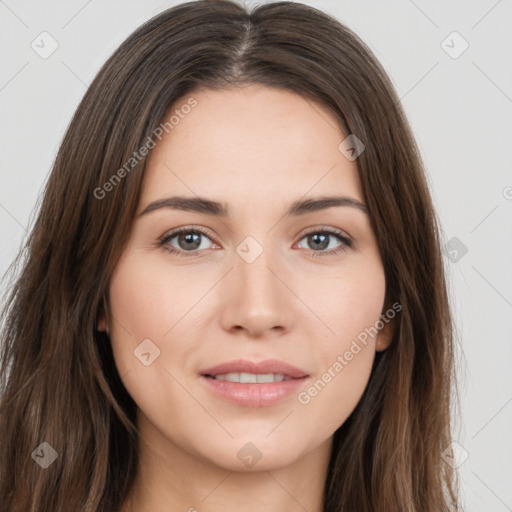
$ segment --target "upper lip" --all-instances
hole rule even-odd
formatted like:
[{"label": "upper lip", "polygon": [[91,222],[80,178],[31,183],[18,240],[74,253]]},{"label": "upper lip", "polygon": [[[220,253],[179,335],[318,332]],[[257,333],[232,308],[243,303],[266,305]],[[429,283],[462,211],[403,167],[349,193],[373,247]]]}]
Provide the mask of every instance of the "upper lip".
[{"label": "upper lip", "polygon": [[275,359],[269,359],[258,362],[243,359],[239,359],[222,363],[218,365],[200,371],[200,375],[207,375],[214,376],[222,374],[244,372],[242,373],[265,374],[281,374],[293,378],[300,378],[308,376],[307,372],[283,361]]}]

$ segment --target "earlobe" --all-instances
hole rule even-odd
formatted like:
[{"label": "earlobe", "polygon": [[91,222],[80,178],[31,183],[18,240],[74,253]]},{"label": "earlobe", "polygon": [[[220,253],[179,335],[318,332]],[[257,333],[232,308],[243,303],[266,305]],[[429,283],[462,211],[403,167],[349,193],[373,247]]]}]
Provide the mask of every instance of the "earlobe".
[{"label": "earlobe", "polygon": [[387,349],[391,344],[395,331],[395,319],[388,319],[388,321],[381,320],[384,325],[379,331],[377,335],[376,346],[376,351],[383,351]]},{"label": "earlobe", "polygon": [[106,330],[106,321],[103,313],[98,316],[97,327],[96,325],[97,330],[101,332],[105,332]]},{"label": "earlobe", "polygon": [[107,325],[105,311],[104,305],[104,301],[103,299],[103,303],[99,305],[97,316],[96,325],[96,329],[101,332],[107,332]]}]

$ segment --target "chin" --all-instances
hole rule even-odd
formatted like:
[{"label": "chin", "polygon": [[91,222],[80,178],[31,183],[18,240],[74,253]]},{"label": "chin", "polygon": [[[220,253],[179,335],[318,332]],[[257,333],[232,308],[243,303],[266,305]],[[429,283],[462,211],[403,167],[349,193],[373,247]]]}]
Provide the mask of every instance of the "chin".
[{"label": "chin", "polygon": [[208,447],[202,446],[201,451],[203,457],[208,459],[213,464],[230,471],[239,472],[248,472],[269,471],[286,467],[294,463],[300,455],[305,450],[304,446],[283,445],[278,438],[272,441],[263,437],[262,439],[244,437],[243,439],[236,439],[230,440],[225,444]]}]

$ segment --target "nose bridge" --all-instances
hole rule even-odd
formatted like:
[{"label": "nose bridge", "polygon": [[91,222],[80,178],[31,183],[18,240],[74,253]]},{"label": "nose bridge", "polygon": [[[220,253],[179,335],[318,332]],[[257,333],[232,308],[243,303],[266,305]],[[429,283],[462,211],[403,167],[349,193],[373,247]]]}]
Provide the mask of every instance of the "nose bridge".
[{"label": "nose bridge", "polygon": [[241,285],[239,292],[242,292],[244,296],[256,298],[263,302],[271,302],[277,300],[278,296],[281,292],[279,289],[279,282],[275,275],[270,269],[277,266],[276,259],[273,255],[275,251],[269,245],[269,241],[270,237],[265,240],[265,245],[253,237],[248,237],[238,245],[236,250],[237,254],[234,263],[236,273]]},{"label": "nose bridge", "polygon": [[236,247],[236,254],[233,254],[233,270],[227,284],[223,315],[224,327],[230,329],[234,326],[243,327],[254,334],[278,327],[284,328],[288,326],[290,314],[290,297],[285,296],[290,293],[279,277],[279,265],[275,256],[275,250],[263,245],[263,241],[258,241],[252,237],[247,237]]}]

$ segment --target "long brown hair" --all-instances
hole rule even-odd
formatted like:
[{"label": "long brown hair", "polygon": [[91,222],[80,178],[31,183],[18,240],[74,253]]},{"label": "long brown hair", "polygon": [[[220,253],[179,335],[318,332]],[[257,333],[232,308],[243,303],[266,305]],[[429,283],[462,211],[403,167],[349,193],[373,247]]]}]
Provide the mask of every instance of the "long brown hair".
[{"label": "long brown hair", "polygon": [[[108,336],[95,329],[99,310],[108,313],[108,283],[126,242],[137,206],[147,157],[133,160],[134,154],[151,139],[171,105],[201,88],[224,89],[252,84],[286,89],[325,106],[337,117],[344,132],[356,135],[367,146],[357,161],[362,188],[385,268],[387,304],[397,301],[402,305],[391,347],[377,354],[368,386],[356,409],[335,433],[324,496],[325,512],[442,512],[457,507],[457,474],[443,461],[442,452],[450,446],[452,391],[455,385],[452,322],[441,253],[440,231],[417,146],[390,80],[367,46],[339,21],[314,8],[291,1],[263,4],[250,11],[230,0],[201,0],[180,4],[157,15],[135,31],[106,62],[86,92],[68,128],[50,174],[34,224],[20,254],[12,266],[13,283],[4,308],[1,345],[0,504],[7,512],[118,511],[134,480],[138,465],[135,405],[117,373]],[[103,199],[97,191],[131,160],[131,166],[109,190]],[[47,469],[36,463],[38,457],[56,455],[56,459]]]}]

